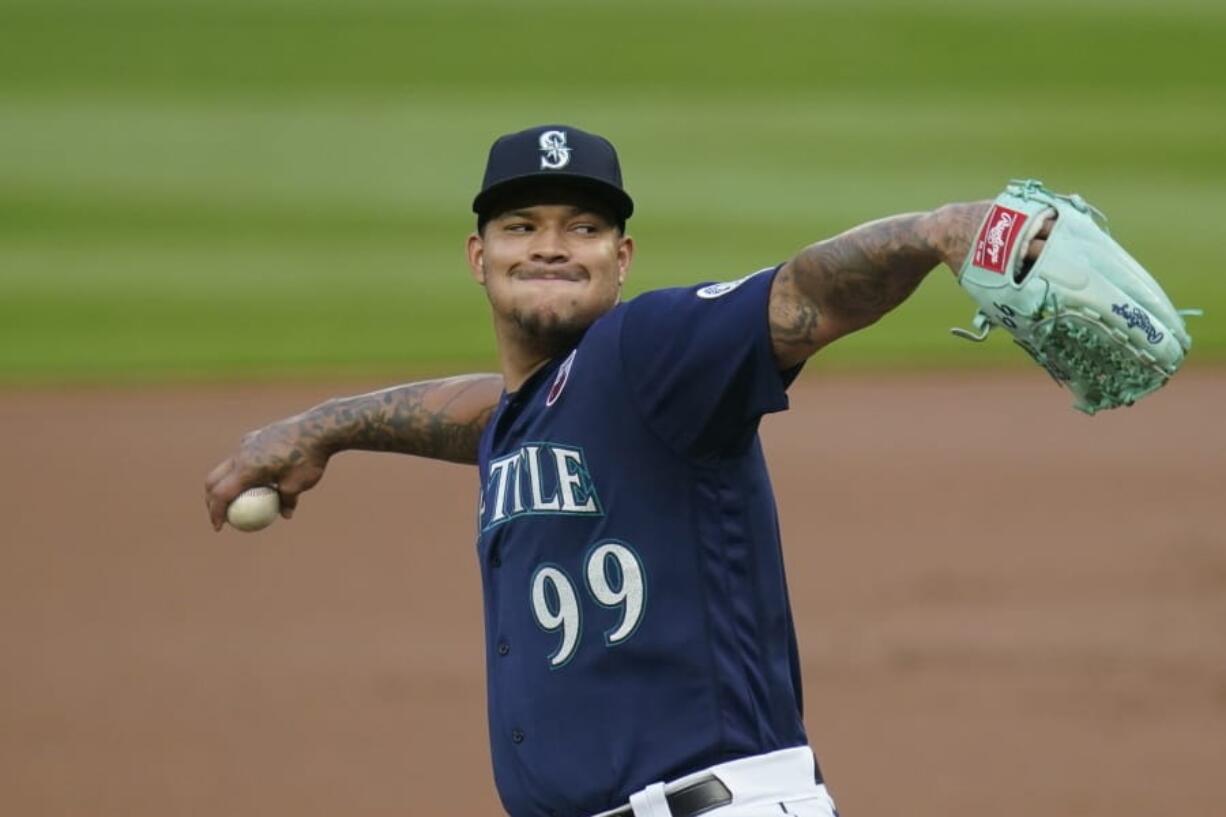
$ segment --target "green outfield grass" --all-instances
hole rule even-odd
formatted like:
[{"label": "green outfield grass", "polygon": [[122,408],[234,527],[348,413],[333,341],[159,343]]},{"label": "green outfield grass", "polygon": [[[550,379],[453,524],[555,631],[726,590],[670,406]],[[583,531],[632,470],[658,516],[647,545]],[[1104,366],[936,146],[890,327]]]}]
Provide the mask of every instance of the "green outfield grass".
[{"label": "green outfield grass", "polygon": [[[568,122],[607,134],[618,144],[638,212],[630,225],[641,246],[629,290],[735,277],[782,259],[809,242],[876,216],[993,194],[1013,175],[1043,177],[1054,189],[1079,191],[1110,215],[1115,233],[1166,285],[1179,306],[1203,306],[1208,316],[1193,323],[1194,361],[1226,360],[1226,277],[1220,273],[1226,201],[1226,5],[1219,2],[863,2],[392,2],[388,0],[146,0],[6,2],[0,15],[0,381],[220,378],[361,371],[403,375],[494,366],[483,293],[468,279],[461,252],[486,149],[494,135],[544,121]],[[824,365],[946,366],[1021,363],[1023,358],[1003,337],[977,348],[949,337],[946,328],[969,320],[971,303],[942,272],[882,324],[823,352]]]}]

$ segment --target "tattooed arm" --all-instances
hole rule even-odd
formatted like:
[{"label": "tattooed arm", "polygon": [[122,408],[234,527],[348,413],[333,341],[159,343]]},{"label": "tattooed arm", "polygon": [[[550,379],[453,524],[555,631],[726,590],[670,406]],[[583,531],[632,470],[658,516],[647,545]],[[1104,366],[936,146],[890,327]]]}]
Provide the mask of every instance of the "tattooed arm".
[{"label": "tattooed arm", "polygon": [[871,324],[906,299],[930,270],[943,261],[957,271],[970,247],[975,232],[990,205],[989,201],[967,204],[951,204],[927,213],[901,215],[870,222],[808,247],[785,264],[775,278],[770,298],[770,326],[776,359],[781,369],[791,368],[836,339]]},{"label": "tattooed arm", "polygon": [[221,530],[228,504],[247,487],[276,483],[281,496],[282,516],[291,517],[300,494],[314,486],[321,478],[330,456],[343,450],[360,450],[396,452],[461,463],[476,463],[479,438],[500,397],[503,383],[500,375],[470,375],[399,386],[367,394],[330,400],[305,412],[244,435],[238,451],[215,468],[205,480],[206,503],[214,530]]}]

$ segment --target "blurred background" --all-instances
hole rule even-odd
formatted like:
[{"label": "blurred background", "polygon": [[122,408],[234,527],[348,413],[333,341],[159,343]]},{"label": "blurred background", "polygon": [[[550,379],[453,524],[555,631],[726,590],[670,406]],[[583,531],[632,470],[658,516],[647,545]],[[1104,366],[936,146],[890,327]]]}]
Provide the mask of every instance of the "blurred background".
[{"label": "blurred background", "polygon": [[844,814],[1144,815],[1226,813],[1217,778],[1226,756],[1226,564],[1221,503],[1226,451],[1217,407],[1226,402],[1226,279],[1220,274],[1226,191],[1226,4],[1204,0],[701,1],[285,0],[0,0],[0,564],[0,813],[29,815],[497,814],[484,726],[480,591],[471,551],[472,469],[376,455],[339,456],[293,520],[251,537],[209,531],[201,503],[202,477],[248,430],[338,394],[496,364],[486,305],[461,256],[487,148],[496,135],[549,121],[604,133],[620,150],[640,248],[628,290],[737,278],[866,219],[996,194],[1010,177],[1040,177],[1055,191],[1079,192],[1109,215],[1115,236],[1162,281],[1178,307],[1203,307],[1187,369],[1170,387],[1133,408],[1086,421],[1004,336],[976,346],[949,336],[975,309],[945,272],[932,275],[901,310],[814,358],[792,393],[796,410],[763,426],[777,487],[805,672],[809,728]]},{"label": "blurred background", "polygon": [[[1196,364],[1226,356],[1226,284],[1220,274],[1219,221],[1226,208],[1226,9],[1219,2],[1039,1],[1025,5],[993,1],[808,3],[801,0],[505,3],[470,0],[4,0],[0,45],[0,379],[10,382],[292,377],[310,373],[447,371],[492,365],[492,339],[481,294],[468,277],[461,250],[488,145],[497,135],[544,121],[567,122],[608,135],[621,150],[627,185],[640,205],[631,226],[641,245],[630,293],[662,285],[739,277],[862,220],[954,200],[990,197],[1011,177],[1038,177],[1057,191],[1080,191],[1109,215],[1117,237],[1163,281],[1178,306],[1203,307],[1208,317],[1192,323]],[[817,365],[1027,365],[1004,339],[979,348],[951,339],[945,328],[966,323],[973,309],[946,275],[934,275],[912,302],[877,330],[841,344]]]}]

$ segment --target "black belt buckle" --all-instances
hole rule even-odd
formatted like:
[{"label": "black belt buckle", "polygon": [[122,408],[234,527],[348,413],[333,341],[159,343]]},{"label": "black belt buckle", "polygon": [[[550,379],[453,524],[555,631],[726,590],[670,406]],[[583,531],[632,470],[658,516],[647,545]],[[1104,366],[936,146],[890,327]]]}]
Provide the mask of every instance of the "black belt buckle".
[{"label": "black belt buckle", "polygon": [[665,795],[673,817],[695,817],[716,808],[726,805],[732,801],[732,794],[723,782],[713,775],[702,779],[679,790]]},{"label": "black belt buckle", "polygon": [[[696,817],[716,808],[726,805],[732,801],[732,794],[723,782],[713,775],[709,775],[678,790],[664,795],[672,817]],[[630,817],[633,813],[632,807],[627,805],[611,813],[610,817]]]}]

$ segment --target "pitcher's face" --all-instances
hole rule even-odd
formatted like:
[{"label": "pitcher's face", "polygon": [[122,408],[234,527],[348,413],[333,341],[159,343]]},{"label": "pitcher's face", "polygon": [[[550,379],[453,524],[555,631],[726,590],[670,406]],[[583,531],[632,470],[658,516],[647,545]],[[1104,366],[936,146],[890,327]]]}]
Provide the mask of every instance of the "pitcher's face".
[{"label": "pitcher's face", "polygon": [[480,234],[469,236],[467,252],[474,278],[485,287],[496,321],[507,321],[531,337],[544,340],[579,336],[593,323],[617,304],[633,256],[634,244],[608,217],[578,204],[529,204],[504,211],[489,220]]}]

